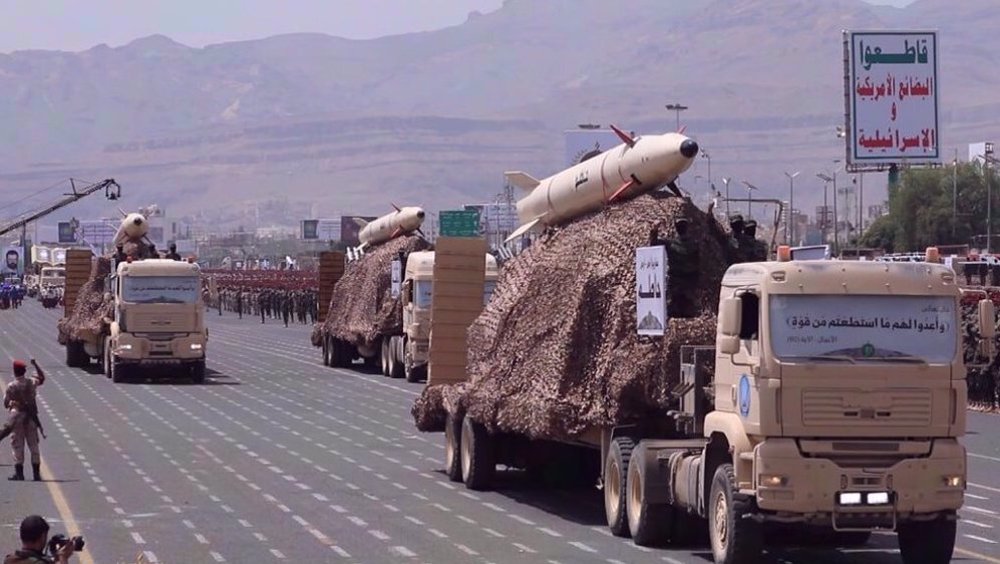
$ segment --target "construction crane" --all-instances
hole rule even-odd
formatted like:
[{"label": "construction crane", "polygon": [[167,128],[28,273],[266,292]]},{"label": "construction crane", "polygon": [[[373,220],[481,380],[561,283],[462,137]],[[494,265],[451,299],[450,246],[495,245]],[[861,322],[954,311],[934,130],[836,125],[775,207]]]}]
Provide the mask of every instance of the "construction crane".
[{"label": "construction crane", "polygon": [[15,230],[24,228],[30,223],[48,215],[66,206],[103,189],[108,200],[118,200],[121,195],[121,188],[114,179],[107,179],[87,186],[77,190],[74,179],[70,178],[72,192],[65,194],[61,200],[41,210],[22,217],[8,224],[0,226],[0,237]]}]

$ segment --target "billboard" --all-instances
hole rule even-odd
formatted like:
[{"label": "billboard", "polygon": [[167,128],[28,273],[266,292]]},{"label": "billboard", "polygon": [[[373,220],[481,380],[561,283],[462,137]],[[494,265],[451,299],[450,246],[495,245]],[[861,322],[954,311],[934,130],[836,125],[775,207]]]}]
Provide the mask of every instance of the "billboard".
[{"label": "billboard", "polygon": [[846,32],[849,49],[847,94],[849,110],[848,162],[853,165],[939,162],[941,145],[938,106],[938,65],[936,31],[873,31],[869,32]]},{"label": "billboard", "polygon": [[564,131],[565,149],[565,162],[567,167],[575,165],[616,146],[622,144],[622,140],[610,129],[578,129]]},{"label": "billboard", "polygon": [[321,240],[332,241],[339,241],[342,235],[341,218],[335,218],[333,219],[321,219],[317,220],[317,238]]},{"label": "billboard", "polygon": [[102,219],[98,220],[87,220],[79,222],[79,233],[81,238],[92,245],[103,247],[112,243],[115,235],[120,224],[120,220],[108,219]]},{"label": "billboard", "polygon": [[350,246],[356,246],[360,244],[359,237],[361,226],[357,220],[367,222],[374,221],[378,217],[366,216],[341,216],[340,220],[341,228],[340,240]]},{"label": "billboard", "polygon": [[667,285],[667,264],[665,247],[661,246],[636,248],[636,311],[637,331],[639,335],[662,336],[666,333],[667,317],[665,289]]},{"label": "billboard", "polygon": [[969,154],[968,158],[969,162],[982,162],[984,156],[990,156],[994,155],[994,147],[992,142],[981,142],[969,144]]},{"label": "billboard", "polygon": [[76,234],[72,222],[66,221],[68,222],[58,222],[58,243],[76,243]]},{"label": "billboard", "polygon": [[301,238],[304,240],[312,240],[318,238],[317,232],[318,224],[318,220],[303,220],[301,223]]},{"label": "billboard", "polygon": [[7,246],[4,250],[4,257],[2,265],[2,273],[4,277],[15,275],[20,275],[23,271],[23,263],[22,250],[20,246]]}]

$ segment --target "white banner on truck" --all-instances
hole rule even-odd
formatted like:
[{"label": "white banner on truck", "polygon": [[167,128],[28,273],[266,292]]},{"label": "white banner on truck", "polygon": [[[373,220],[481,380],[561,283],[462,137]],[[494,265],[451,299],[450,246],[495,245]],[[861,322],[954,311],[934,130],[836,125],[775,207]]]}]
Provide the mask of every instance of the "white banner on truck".
[{"label": "white banner on truck", "polygon": [[667,315],[666,306],[667,270],[666,249],[662,246],[636,248],[636,305],[637,331],[639,335],[650,335],[661,336],[666,333]]},{"label": "white banner on truck", "polygon": [[398,260],[393,260],[391,264],[391,294],[393,298],[399,297],[401,292],[402,274],[402,263]]}]

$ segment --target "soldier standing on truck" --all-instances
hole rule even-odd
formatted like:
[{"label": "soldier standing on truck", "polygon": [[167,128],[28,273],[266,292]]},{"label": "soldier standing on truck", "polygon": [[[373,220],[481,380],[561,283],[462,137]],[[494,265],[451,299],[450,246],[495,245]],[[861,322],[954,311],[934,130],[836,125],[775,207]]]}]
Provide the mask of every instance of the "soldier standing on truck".
[{"label": "soldier standing on truck", "polygon": [[730,218],[729,224],[731,230],[728,248],[726,249],[730,264],[746,261],[741,253],[741,247],[739,243],[743,235],[745,224],[742,215],[736,214]]},{"label": "soldier standing on truck", "polygon": [[24,447],[26,442],[31,454],[31,461],[34,481],[41,481],[40,464],[39,433],[42,429],[39,423],[36,399],[36,388],[44,384],[45,375],[33,358],[31,362],[37,374],[34,378],[26,377],[27,365],[19,359],[12,362],[15,381],[7,385],[4,395],[4,407],[10,411],[13,423],[12,434],[12,448],[15,465],[15,472],[8,480],[24,481]]},{"label": "soldier standing on truck", "polygon": [[697,286],[700,263],[700,254],[697,242],[691,239],[689,229],[689,220],[680,217],[674,224],[677,233],[677,237],[667,242],[668,281],[667,308],[670,317],[689,318],[697,316],[697,305],[694,298],[694,291]]},{"label": "soldier standing on truck", "polygon": [[740,238],[739,243],[741,249],[741,253],[747,262],[762,262],[767,260],[768,251],[765,243],[756,239],[756,234],[757,222],[752,219],[746,222],[743,232],[743,236]]}]

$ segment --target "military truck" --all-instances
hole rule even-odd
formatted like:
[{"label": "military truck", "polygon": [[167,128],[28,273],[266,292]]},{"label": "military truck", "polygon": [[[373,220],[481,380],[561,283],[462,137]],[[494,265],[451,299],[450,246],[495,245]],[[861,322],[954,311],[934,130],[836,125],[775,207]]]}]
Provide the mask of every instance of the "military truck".
[{"label": "military truck", "polygon": [[[416,382],[426,378],[428,357],[430,342],[430,328],[435,251],[422,251],[409,254],[402,269],[404,273],[401,286],[402,302],[403,334],[384,336],[381,355],[382,369],[383,375],[394,377],[404,376],[408,382]],[[498,266],[495,257],[486,253],[486,279],[483,295],[484,304],[488,302],[495,286],[498,274]]]},{"label": "military truck", "polygon": [[205,359],[208,334],[205,324],[201,292],[201,274],[199,264],[154,258],[142,260],[121,262],[116,265],[103,286],[113,299],[113,318],[106,319],[101,332],[87,331],[82,340],[72,340],[67,343],[67,364],[71,366],[87,365],[92,358],[98,360],[106,376],[114,382],[120,382],[140,370],[150,368],[179,368],[195,382],[203,382],[205,374]]},{"label": "military truck", "polygon": [[[781,527],[803,532],[827,531],[842,545],[864,544],[874,530],[896,531],[903,562],[908,564],[949,563],[956,539],[957,510],[962,506],[966,484],[966,452],[958,439],[965,433],[966,371],[960,350],[959,289],[952,270],[939,264],[820,261],[792,261],[785,246],[775,262],[733,264],[722,277],[715,343],[682,346],[676,409],[667,417],[614,428],[594,428],[574,438],[571,445],[586,447],[600,467],[606,517],[611,532],[642,545],[684,542],[695,532],[707,533],[716,564],[758,562],[766,529]],[[449,416],[446,426],[446,467],[448,476],[472,489],[489,489],[497,464],[522,467],[533,444],[523,436],[491,431],[470,417]],[[995,330],[993,303],[982,299],[978,308],[982,357],[991,357]]]}]

